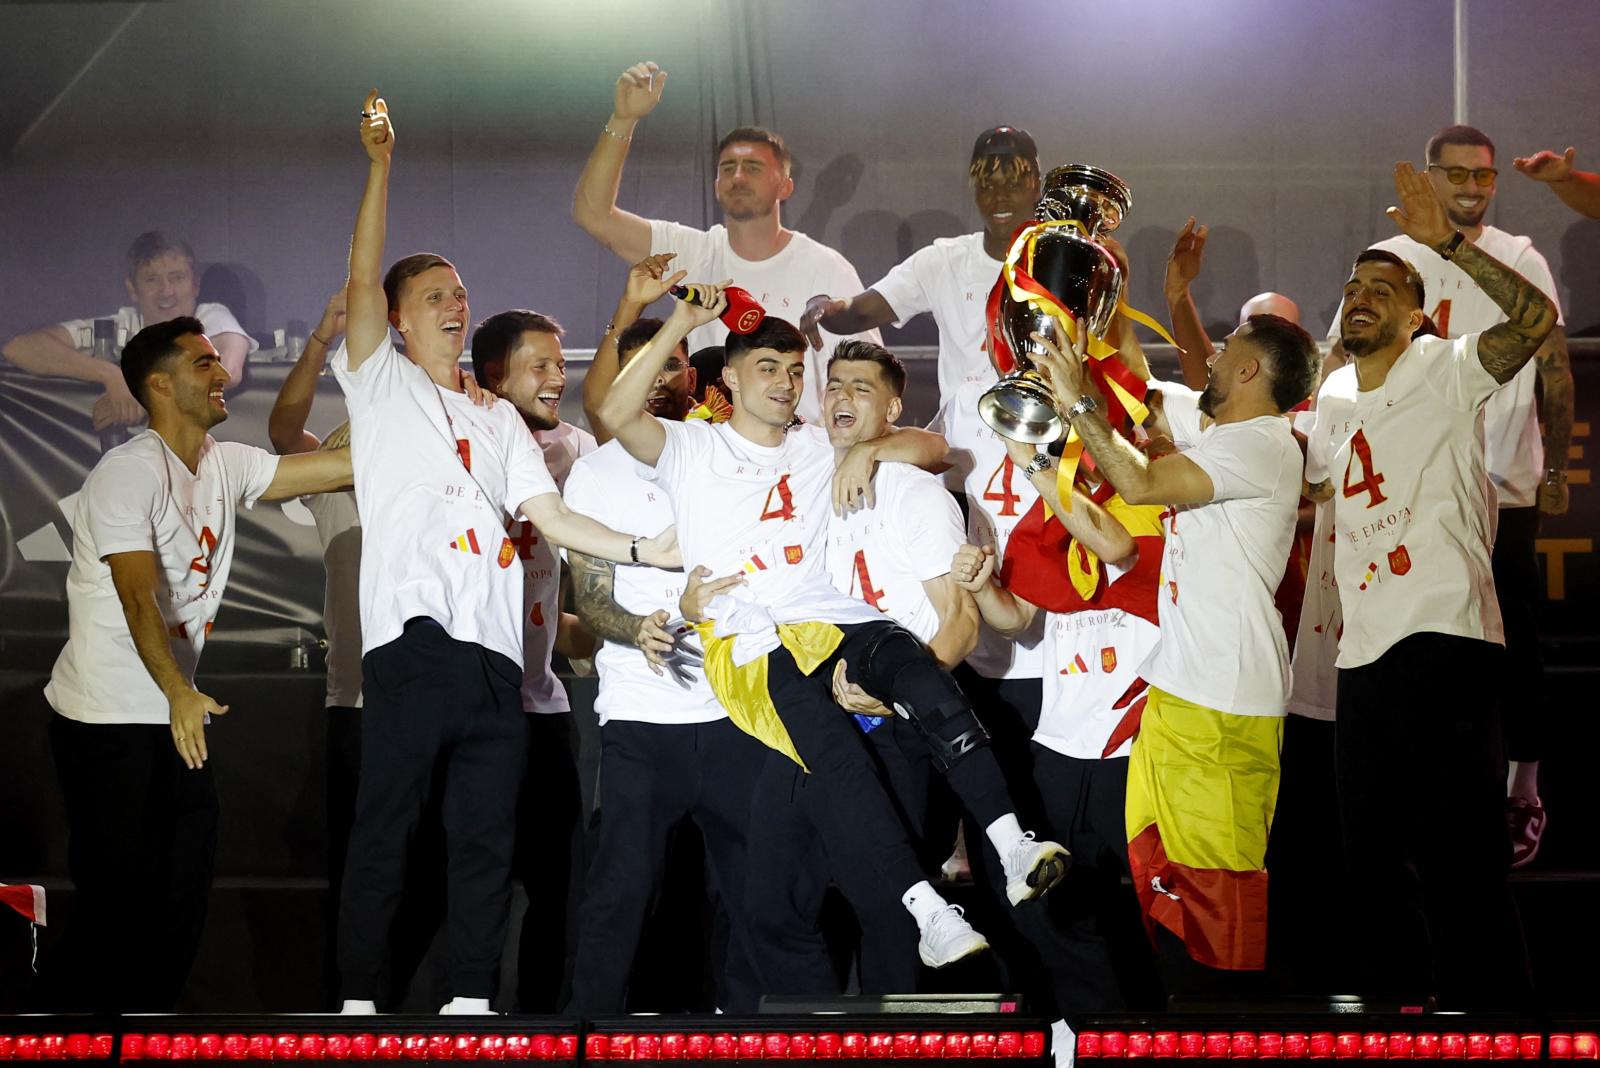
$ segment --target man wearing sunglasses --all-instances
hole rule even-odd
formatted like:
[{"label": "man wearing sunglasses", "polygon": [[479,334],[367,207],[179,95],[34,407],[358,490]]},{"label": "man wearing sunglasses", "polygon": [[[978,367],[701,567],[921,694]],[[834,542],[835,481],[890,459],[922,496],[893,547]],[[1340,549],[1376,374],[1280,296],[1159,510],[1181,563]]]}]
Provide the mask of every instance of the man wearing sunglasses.
[{"label": "man wearing sunglasses", "polygon": [[[1511,768],[1507,817],[1513,841],[1513,865],[1519,867],[1533,861],[1545,824],[1545,813],[1538,796],[1538,763],[1544,743],[1542,666],[1534,617],[1540,575],[1534,547],[1539,513],[1558,516],[1568,508],[1566,470],[1574,409],[1574,389],[1564,332],[1558,324],[1519,375],[1486,403],[1483,430],[1485,458],[1498,503],[1498,531],[1493,540],[1492,571],[1505,627],[1508,663],[1502,689],[1506,752]],[[1470,241],[1535,285],[1559,307],[1555,284],[1546,261],[1527,236],[1515,235],[1483,223],[1498,187],[1494,144],[1479,129],[1455,124],[1437,131],[1426,144],[1427,175],[1444,204],[1449,221]],[[1506,320],[1506,315],[1466,273],[1431,249],[1401,234],[1371,246],[1395,253],[1413,266],[1426,285],[1425,310],[1449,339],[1479,332]],[[1340,337],[1337,316],[1329,337]],[[1535,380],[1542,396],[1535,402]]]}]

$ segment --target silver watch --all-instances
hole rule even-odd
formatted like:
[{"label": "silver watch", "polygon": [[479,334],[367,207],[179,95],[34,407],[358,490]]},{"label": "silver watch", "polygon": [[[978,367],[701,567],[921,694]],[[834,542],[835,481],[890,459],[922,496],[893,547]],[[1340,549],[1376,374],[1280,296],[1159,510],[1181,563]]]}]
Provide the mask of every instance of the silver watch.
[{"label": "silver watch", "polygon": [[1052,467],[1052,458],[1047,452],[1041,451],[1024,467],[1024,475],[1031,480],[1034,476],[1047,470]]},{"label": "silver watch", "polygon": [[1099,406],[1092,396],[1086,394],[1079,397],[1062,415],[1064,421],[1070,424],[1082,415],[1098,410]]}]

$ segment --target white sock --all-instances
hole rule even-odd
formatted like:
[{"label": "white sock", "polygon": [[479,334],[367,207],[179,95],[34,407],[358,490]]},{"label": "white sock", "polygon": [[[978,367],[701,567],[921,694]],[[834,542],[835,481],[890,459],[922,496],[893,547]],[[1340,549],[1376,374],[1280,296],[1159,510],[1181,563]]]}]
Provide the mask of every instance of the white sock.
[{"label": "white sock", "polygon": [[998,818],[985,829],[986,835],[995,848],[1000,857],[1004,858],[1012,846],[1023,837],[1023,831],[1014,813],[1008,813]]},{"label": "white sock", "polygon": [[441,1011],[441,1015],[492,1015],[489,999],[485,998],[471,998],[456,996]]},{"label": "white sock", "polygon": [[1073,1068],[1075,1061],[1075,1034],[1063,1019],[1058,1019],[1051,1024],[1051,1042],[1053,1058],[1056,1068]]},{"label": "white sock", "polygon": [[345,999],[340,1010],[340,1015],[377,1015],[375,1002],[370,1000],[361,1000]]},{"label": "white sock", "polygon": [[901,901],[911,914],[918,925],[919,929],[925,926],[929,918],[935,913],[947,907],[948,903],[932,886],[928,881],[924,880],[915,884],[906,891]]}]

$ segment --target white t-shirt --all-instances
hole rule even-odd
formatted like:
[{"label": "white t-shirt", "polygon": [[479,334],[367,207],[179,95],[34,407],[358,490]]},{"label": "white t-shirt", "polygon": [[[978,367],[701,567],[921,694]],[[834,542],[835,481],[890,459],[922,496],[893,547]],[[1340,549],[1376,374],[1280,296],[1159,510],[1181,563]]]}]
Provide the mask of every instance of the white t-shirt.
[{"label": "white t-shirt", "polygon": [[[786,246],[774,256],[758,261],[743,260],[732,250],[725,225],[718,224],[705,231],[666,220],[651,220],[651,254],[677,252],[671,268],[688,270],[687,281],[713,283],[726,279],[749,292],[768,314],[797,325],[810,298],[821,293],[848,299],[863,290],[858,273],[839,252],[795,231]],[[827,363],[840,336],[822,330],[823,347],[819,352],[808,349],[805,387],[797,411],[808,424],[819,424]],[[719,319],[694,330],[688,337],[690,351],[724,343],[729,332]],[[881,343],[879,331],[873,330],[849,336]]]},{"label": "white t-shirt", "polygon": [[481,409],[463,394],[440,388],[386,338],[354,374],[349,370],[346,344],[341,344],[330,364],[345,393],[350,417],[356,495],[364,526],[360,584],[363,653],[381,647],[399,636],[407,619],[430,616],[458,641],[473,642],[522,664],[524,576],[513,566],[518,554],[507,533],[507,520],[526,499],[558,491],[530,431],[511,403]]},{"label": "white t-shirt", "polygon": [[1173,443],[1180,449],[1190,448],[1197,444],[1205,428],[1204,418],[1199,409],[1199,400],[1201,393],[1179,383],[1169,382],[1151,378],[1147,384],[1149,389],[1162,394],[1162,409],[1172,435]]},{"label": "white t-shirt", "polygon": [[1160,641],[1140,671],[1148,682],[1180,698],[1225,713],[1264,716],[1282,716],[1289,689],[1287,642],[1273,596],[1285,572],[1296,525],[1303,459],[1287,418],[1263,416],[1241,422],[1215,425],[1204,431],[1195,445],[1182,453],[1206,472],[1215,486],[1211,502],[1168,509],[1160,594]]},{"label": "white t-shirt", "polygon": [[997,377],[986,349],[986,307],[988,295],[999,275],[1002,263],[985,252],[983,231],[950,238],[941,238],[912,254],[871,287],[892,307],[898,327],[922,312],[932,313],[939,333],[938,380],[941,401],[952,396],[962,383],[981,382],[988,388]]},{"label": "white t-shirt", "polygon": [[[1044,674],[1041,718],[1032,740],[1062,755],[1083,760],[1101,760],[1105,746],[1127,710],[1113,708],[1139,676],[1141,667],[1160,639],[1158,626],[1121,608],[1098,608],[1066,613],[1047,613],[1043,657],[1051,669]],[[1129,570],[1106,564],[1106,580],[1112,584],[1122,580]],[[1129,755],[1131,738],[1108,756],[1117,757]]]},{"label": "white t-shirt", "polygon": [[863,601],[893,619],[927,645],[941,626],[938,613],[922,584],[948,574],[954,554],[967,539],[957,504],[938,477],[904,463],[883,463],[874,474],[874,507],[831,518],[827,552],[828,572],[836,589]]},{"label": "white t-shirt", "polygon": [[699,420],[685,423],[661,422],[667,438],[656,467],[646,470],[669,494],[677,521],[677,536],[686,572],[703,564],[716,578],[743,572],[747,578],[740,597],[768,609],[779,622],[817,621],[844,624],[875,621],[880,616],[873,608],[834,589],[827,576],[826,557],[835,452],[819,426],[798,427],[786,434],[780,446],[761,446],[740,435],[729,422],[714,425]]},{"label": "white t-shirt", "polygon": [[1458,635],[1503,644],[1504,638],[1490,561],[1497,517],[1481,444],[1485,404],[1500,386],[1478,361],[1477,334],[1457,339],[1417,338],[1390,370],[1382,387],[1359,393],[1349,423],[1332,428],[1336,575],[1344,621],[1337,667],[1354,668],[1373,662],[1404,636],[1422,632]]},{"label": "white t-shirt", "polygon": [[[240,335],[248,341],[247,354],[257,351],[259,343],[243,329],[229,309],[220,303],[201,303],[196,305],[195,316],[201,323],[207,336],[212,338],[229,333]],[[145,324],[136,306],[125,306],[118,309],[114,317],[116,324],[117,347],[119,352],[131,337],[144,328]],[[60,324],[71,335],[74,348],[87,351],[93,348],[94,319],[68,320]]]},{"label": "white t-shirt", "polygon": [[[1534,507],[1545,464],[1535,405],[1536,365],[1530,360],[1510,383],[1491,398],[1485,410],[1484,444],[1487,464],[1500,507]],[[1457,338],[1481,332],[1506,320],[1507,316],[1460,267],[1444,259],[1432,249],[1402,234],[1371,246],[1398,254],[1414,266],[1425,283],[1426,310],[1446,337]],[[1475,244],[1489,255],[1514,270],[1546,294],[1560,312],[1558,291],[1545,258],[1534,249],[1531,238],[1486,226]],[[1336,314],[1329,337],[1339,337],[1340,321]]]},{"label": "white t-shirt", "polygon": [[[978,415],[977,400],[998,378],[991,367],[988,380],[962,382],[946,400],[928,428],[944,435],[950,444],[949,462],[953,465],[946,482],[965,494],[968,504],[968,539],[973,545],[994,545],[998,564],[1004,560],[1006,545],[1011,533],[1038,500],[1038,493],[1022,471],[1011,462],[1003,441]],[[1002,635],[981,623],[977,644],[966,662],[976,673],[991,679],[1028,679],[1041,677],[1044,668],[1043,639],[1045,620],[1041,612],[1027,632],[1015,639]]]},{"label": "white t-shirt", "polygon": [[169,724],[169,705],[138,655],[105,556],[125,552],[154,551],[162,574],[157,597],[175,661],[191,683],[229,575],[235,543],[238,505],[251,506],[267,489],[276,473],[279,458],[262,449],[206,437],[194,475],[154,431],[146,430],[105,454],[90,472],[79,495],[73,520],[73,555],[67,578],[69,638],[54,667],[44,694],[54,710],[71,720],[105,724]]},{"label": "white t-shirt", "polygon": [[[522,701],[525,712],[540,714],[564,713],[571,710],[567,691],[555,674],[552,661],[560,615],[560,555],[527,519],[513,521],[509,531],[526,573],[523,604],[524,616],[524,667]],[[559,489],[564,487],[575,460],[598,447],[591,433],[564,421],[552,429],[534,432],[548,471]]]},{"label": "white t-shirt", "polygon": [[362,707],[362,649],[359,607],[359,581],[362,533],[355,491],[345,490],[305,496],[301,499],[312,515],[322,548],[325,572],[324,631],[327,642],[325,707]]},{"label": "white t-shirt", "polygon": [[[1310,558],[1292,662],[1292,687],[1287,711],[1310,718],[1329,721],[1335,719],[1337,688],[1336,662],[1343,622],[1335,571],[1336,540],[1332,500],[1316,505]],[[1359,388],[1353,365],[1346,365],[1331,372],[1320,387],[1307,436],[1305,479],[1313,483],[1327,479],[1334,442],[1346,440],[1353,431],[1352,420]]]},{"label": "white t-shirt", "polygon": [[[651,671],[642,653],[634,646],[604,641],[595,657],[599,687],[594,707],[602,725],[612,720],[665,724],[696,724],[727,717],[701,672],[688,671],[692,681],[686,686]],[[570,508],[623,533],[635,536],[653,537],[674,523],[671,503],[662,488],[641,477],[639,464],[614,440],[586,455],[574,465],[564,487],[564,498]],[[613,598],[623,610],[642,616],[664,609],[672,619],[679,616],[678,602],[686,583],[686,572],[618,565],[614,571]]]}]

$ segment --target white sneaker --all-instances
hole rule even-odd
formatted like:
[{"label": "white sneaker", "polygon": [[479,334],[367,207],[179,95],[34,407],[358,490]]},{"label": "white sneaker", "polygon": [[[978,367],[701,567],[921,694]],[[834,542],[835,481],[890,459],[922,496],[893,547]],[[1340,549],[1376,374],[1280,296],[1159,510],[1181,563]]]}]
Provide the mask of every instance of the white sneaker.
[{"label": "white sneaker", "polygon": [[1064,877],[1070,860],[1070,855],[1064,847],[1052,841],[1035,841],[1033,832],[1026,832],[1011,848],[1004,859],[1007,898],[1013,906],[1040,897]]},{"label": "white sneaker", "polygon": [[370,1000],[346,1000],[342,1004],[340,1015],[377,1015],[375,1002]]},{"label": "white sneaker", "polygon": [[964,911],[958,906],[948,905],[933,913],[922,928],[918,946],[919,957],[926,966],[937,969],[989,948],[987,940],[964,919]]},{"label": "white sneaker", "polygon": [[440,1008],[437,1015],[495,1015],[492,1010],[488,999],[479,999],[456,997]]}]

